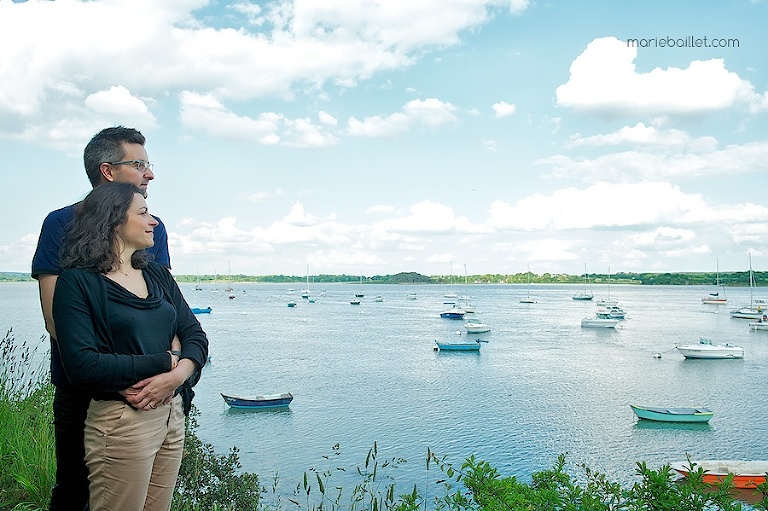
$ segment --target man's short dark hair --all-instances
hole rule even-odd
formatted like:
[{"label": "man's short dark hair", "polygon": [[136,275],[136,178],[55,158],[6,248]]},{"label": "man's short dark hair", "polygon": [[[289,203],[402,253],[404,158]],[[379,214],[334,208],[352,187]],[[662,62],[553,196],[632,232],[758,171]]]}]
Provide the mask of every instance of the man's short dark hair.
[{"label": "man's short dark hair", "polygon": [[101,177],[100,167],[101,163],[119,161],[123,160],[124,154],[123,143],[134,143],[144,146],[146,139],[137,129],[120,126],[114,127],[106,128],[95,134],[86,146],[84,150],[84,164],[87,175],[92,186],[95,187],[100,183]]}]

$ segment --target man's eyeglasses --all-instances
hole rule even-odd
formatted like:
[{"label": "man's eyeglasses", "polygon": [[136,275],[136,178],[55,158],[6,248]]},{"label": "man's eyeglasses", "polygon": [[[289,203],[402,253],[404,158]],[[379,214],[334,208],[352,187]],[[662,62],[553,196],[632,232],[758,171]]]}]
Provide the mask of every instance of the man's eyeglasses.
[{"label": "man's eyeglasses", "polygon": [[149,171],[153,171],[153,164],[149,162],[142,160],[126,160],[128,161],[106,162],[111,165],[116,165],[131,164],[135,165],[137,170],[141,172]]}]

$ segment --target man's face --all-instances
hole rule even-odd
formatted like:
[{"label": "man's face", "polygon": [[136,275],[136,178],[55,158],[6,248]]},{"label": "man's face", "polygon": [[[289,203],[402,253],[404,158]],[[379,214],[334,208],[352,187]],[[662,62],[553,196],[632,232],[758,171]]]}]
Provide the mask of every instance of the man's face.
[{"label": "man's face", "polygon": [[131,143],[123,143],[124,154],[121,161],[130,162],[117,165],[110,165],[110,175],[107,179],[114,182],[124,182],[133,184],[140,188],[145,198],[147,195],[148,182],[155,178],[153,172],[150,167],[146,167],[142,164],[149,162],[146,150],[141,144]]}]

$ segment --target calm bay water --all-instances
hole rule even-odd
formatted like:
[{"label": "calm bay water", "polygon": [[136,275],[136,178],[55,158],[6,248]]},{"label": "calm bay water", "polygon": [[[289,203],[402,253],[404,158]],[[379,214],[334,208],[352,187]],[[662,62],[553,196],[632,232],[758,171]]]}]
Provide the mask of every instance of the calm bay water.
[{"label": "calm bay water", "polygon": [[[237,445],[244,469],[258,473],[266,483],[278,472],[283,490],[290,492],[307,469],[347,468],[347,475],[333,475],[338,483],[361,482],[354,469],[363,466],[367,451],[377,442],[380,460],[401,456],[408,462],[389,473],[408,488],[439,476],[424,469],[427,448],[458,466],[472,453],[500,470],[528,482],[531,472],[551,468],[560,453],[569,452],[570,474],[579,474],[573,463],[583,463],[622,483],[635,481],[635,462],[643,460],[653,467],[690,456],[694,459],[768,459],[768,421],[765,414],[768,331],[750,332],[747,320],[730,319],[729,309],[749,302],[748,289],[728,289],[728,306],[702,305],[699,299],[711,289],[696,287],[611,285],[610,293],[628,313],[618,330],[581,329],[580,318],[594,315],[596,304],[571,300],[581,286],[532,286],[531,293],[539,303],[522,305],[517,301],[526,294],[525,286],[491,285],[458,286],[457,293],[471,295],[479,317],[491,326],[492,332],[476,336],[488,341],[478,354],[433,352],[434,340],[464,339],[463,322],[439,318],[447,286],[416,286],[333,284],[313,286],[317,302],[312,303],[288,292],[288,284],[235,284],[235,300],[209,286],[200,291],[181,285],[190,306],[213,307],[212,314],[198,316],[209,337],[212,359],[196,389],[195,403],[201,413],[199,435],[222,453]],[[36,342],[44,332],[35,283],[0,284],[0,329],[12,327],[17,338]],[[628,404],[709,407],[716,413],[708,425],[662,425],[637,421]],[[290,391],[296,397],[288,410],[252,412],[228,409],[218,393],[252,394]],[[746,350],[744,360],[686,361],[673,347],[698,341],[699,337],[738,344]],[[359,307],[348,303],[356,291],[366,293]],[[607,297],[608,287],[594,287],[596,298]],[[295,309],[286,306],[291,297],[299,303]],[[335,443],[340,445],[340,454],[332,456]],[[406,299],[409,292],[417,293],[417,300]],[[372,302],[380,294],[385,302]]]}]

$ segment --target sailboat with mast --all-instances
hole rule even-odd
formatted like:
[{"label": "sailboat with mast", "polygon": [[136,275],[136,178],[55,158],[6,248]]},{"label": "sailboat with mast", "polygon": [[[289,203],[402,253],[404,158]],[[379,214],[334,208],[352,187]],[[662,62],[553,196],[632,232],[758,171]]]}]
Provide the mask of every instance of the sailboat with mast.
[{"label": "sailboat with mast", "polygon": [[[452,290],[443,294],[444,298],[458,299],[458,294],[454,291]],[[451,260],[450,267],[450,285],[452,289],[454,284],[453,279],[453,267],[452,262]]]},{"label": "sailboat with mast", "polygon": [[519,300],[520,303],[536,303],[536,300],[530,296],[530,267],[528,264],[527,273],[527,296]]},{"label": "sailboat with mast", "polygon": [[311,293],[309,279],[309,268],[307,263],[306,276],[306,288],[301,290],[301,297],[307,299],[309,299]]},{"label": "sailboat with mast", "polygon": [[467,268],[465,263],[464,266],[464,294],[458,296],[458,300],[461,302],[460,309],[467,313],[475,313],[475,308],[473,304],[471,304],[471,296],[467,293],[468,287],[468,283]]},{"label": "sailboat with mast", "polygon": [[572,296],[572,300],[583,301],[590,301],[595,297],[592,293],[587,291],[588,276],[586,263],[585,262],[584,279],[584,292]]},{"label": "sailboat with mast", "polygon": [[602,307],[618,307],[618,301],[611,298],[611,271],[609,265],[608,272],[608,299],[602,299],[597,301],[597,306]]},{"label": "sailboat with mast", "polygon": [[721,305],[727,303],[727,299],[724,287],[721,284],[719,278],[719,260],[715,260],[717,261],[716,285],[717,291],[706,296],[701,298],[702,304],[710,304]]},{"label": "sailboat with mast", "polygon": [[764,301],[754,299],[754,292],[755,284],[751,260],[751,252],[749,255],[749,276],[750,298],[750,302],[749,306],[745,306],[738,309],[731,310],[730,314],[732,318],[749,319],[760,319],[766,310],[766,305]]}]

